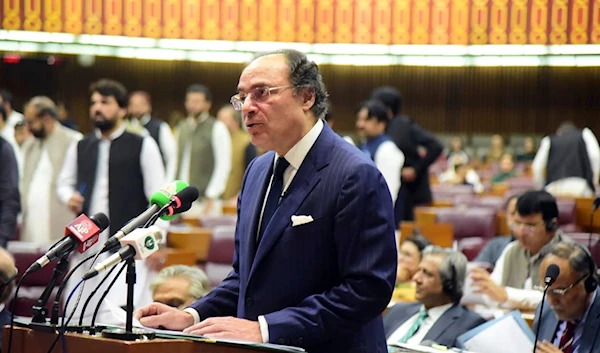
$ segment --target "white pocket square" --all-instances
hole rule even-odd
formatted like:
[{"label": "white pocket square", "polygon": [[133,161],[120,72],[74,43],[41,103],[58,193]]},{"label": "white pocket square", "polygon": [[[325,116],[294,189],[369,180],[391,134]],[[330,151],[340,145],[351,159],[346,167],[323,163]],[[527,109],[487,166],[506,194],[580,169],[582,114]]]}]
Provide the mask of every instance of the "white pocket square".
[{"label": "white pocket square", "polygon": [[294,227],[312,222],[313,222],[314,219],[310,215],[306,216],[307,215],[303,215],[295,216],[297,215],[292,215],[291,218],[292,223],[292,227]]}]

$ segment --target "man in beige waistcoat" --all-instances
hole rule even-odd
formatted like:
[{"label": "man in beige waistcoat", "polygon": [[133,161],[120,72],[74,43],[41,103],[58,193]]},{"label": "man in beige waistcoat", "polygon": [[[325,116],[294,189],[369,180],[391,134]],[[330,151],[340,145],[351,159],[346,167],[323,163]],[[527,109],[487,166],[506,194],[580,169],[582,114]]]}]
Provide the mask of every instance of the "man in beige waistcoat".
[{"label": "man in beige waistcoat", "polygon": [[217,119],[226,125],[231,135],[231,170],[227,182],[225,190],[222,196],[224,201],[236,202],[241,187],[243,176],[248,165],[257,155],[256,147],[251,144],[249,134],[242,126],[242,118],[240,112],[236,110],[229,104],[220,109],[217,114]]},{"label": "man in beige waistcoat", "polygon": [[57,106],[49,97],[38,96],[31,99],[25,106],[25,118],[33,136],[25,141],[23,147],[23,173],[21,189],[22,205],[22,219],[21,240],[44,244],[52,243],[64,236],[64,227],[75,217],[68,209],[58,201],[56,193],[56,180],[62,168],[67,150],[71,143],[82,138],[80,133],[63,126],[58,122]]},{"label": "man in beige waistcoat", "polygon": [[528,191],[519,197],[516,207],[517,211],[511,227],[516,240],[506,246],[491,275],[481,268],[474,269],[470,275],[474,282],[474,286],[479,288],[479,292],[487,296],[489,306],[497,306],[508,309],[534,310],[541,301],[542,297],[539,280],[540,265],[543,259],[540,255],[541,249],[548,244],[564,241],[570,241],[558,228],[558,209],[555,198],[546,191]]}]

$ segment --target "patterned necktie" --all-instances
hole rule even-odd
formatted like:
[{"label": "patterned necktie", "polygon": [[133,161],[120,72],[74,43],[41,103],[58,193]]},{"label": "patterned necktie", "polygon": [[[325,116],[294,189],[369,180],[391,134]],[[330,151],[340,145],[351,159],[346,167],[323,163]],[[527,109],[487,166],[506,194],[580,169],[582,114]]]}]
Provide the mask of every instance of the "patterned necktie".
[{"label": "patterned necktie", "polygon": [[283,157],[279,157],[276,163],[274,170],[270,189],[267,198],[261,222],[261,225],[257,241],[258,244],[271,218],[275,212],[279,204],[283,191],[283,175],[290,163]]},{"label": "patterned necktie", "polygon": [[426,310],[422,310],[414,324],[410,327],[406,334],[400,339],[399,343],[406,343],[418,330],[427,316],[427,312]]},{"label": "patterned necktie", "polygon": [[568,321],[566,325],[565,329],[561,337],[559,345],[560,350],[565,353],[572,353],[573,351],[574,331],[577,325],[578,324]]}]

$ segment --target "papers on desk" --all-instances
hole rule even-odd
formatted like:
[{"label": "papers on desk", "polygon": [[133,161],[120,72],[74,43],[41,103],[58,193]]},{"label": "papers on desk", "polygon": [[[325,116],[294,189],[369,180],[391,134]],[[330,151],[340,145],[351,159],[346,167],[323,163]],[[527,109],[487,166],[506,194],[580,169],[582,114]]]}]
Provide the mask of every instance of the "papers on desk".
[{"label": "papers on desk", "polygon": [[527,324],[523,319],[519,311],[514,311],[502,317],[488,322],[458,337],[457,341],[465,349],[472,351],[491,353],[528,353],[532,351],[535,338],[533,333]]}]

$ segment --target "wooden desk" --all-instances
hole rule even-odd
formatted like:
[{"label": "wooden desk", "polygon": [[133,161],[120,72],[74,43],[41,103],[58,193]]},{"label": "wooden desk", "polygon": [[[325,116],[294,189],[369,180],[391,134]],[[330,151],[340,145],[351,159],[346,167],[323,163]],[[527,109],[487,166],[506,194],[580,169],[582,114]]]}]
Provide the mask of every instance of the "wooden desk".
[{"label": "wooden desk", "polygon": [[429,240],[433,244],[438,246],[451,248],[454,240],[453,233],[453,225],[449,223],[424,224],[409,222],[402,222],[398,242],[399,245],[403,239],[412,235],[415,228],[419,230],[423,236]]},{"label": "wooden desk", "polygon": [[174,265],[185,265],[192,266],[196,265],[197,261],[197,255],[196,251],[192,250],[185,249],[165,248],[166,256],[165,262],[162,268]]},{"label": "wooden desk", "polygon": [[222,213],[224,214],[237,215],[237,207],[234,203],[233,205],[223,205],[222,208]]},{"label": "wooden desk", "polygon": [[[130,342],[72,333],[66,333],[65,339],[68,352],[79,353],[162,353],[166,352],[171,353],[235,353],[258,352],[267,352],[267,350],[253,347],[243,347],[229,346],[221,344],[174,339],[159,339],[137,342]],[[54,333],[42,332],[20,327],[14,327],[12,353],[46,353],[56,337]],[[3,329],[2,352],[8,352],[8,345],[10,328],[8,326]],[[62,343],[60,339],[51,353],[62,353]]]},{"label": "wooden desk", "polygon": [[199,227],[170,227],[167,239],[167,245],[171,248],[188,250],[194,252],[196,255],[196,261],[200,261],[202,262],[207,260],[211,237],[211,229]]},{"label": "wooden desk", "polygon": [[425,224],[435,224],[437,221],[436,207],[417,207],[414,209],[415,215],[415,223],[421,226]]}]

